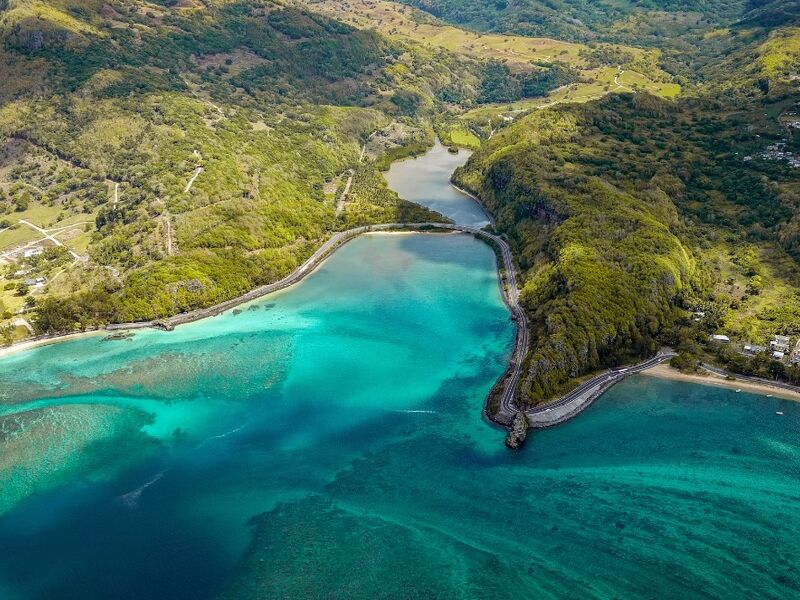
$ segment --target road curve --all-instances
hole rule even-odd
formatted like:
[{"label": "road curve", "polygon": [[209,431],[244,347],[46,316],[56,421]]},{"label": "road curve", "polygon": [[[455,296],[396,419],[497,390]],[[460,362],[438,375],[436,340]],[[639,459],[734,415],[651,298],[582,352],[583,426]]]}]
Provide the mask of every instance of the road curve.
[{"label": "road curve", "polygon": [[503,268],[500,274],[500,282],[504,300],[512,313],[516,326],[515,343],[508,368],[492,390],[490,396],[499,392],[497,411],[490,411],[488,404],[490,398],[485,402],[484,413],[485,417],[499,424],[509,426],[518,410],[515,401],[516,395],[529,342],[529,329],[528,318],[519,301],[519,291],[513,257],[509,244],[502,238],[487,231],[473,227],[447,224],[432,224],[433,227],[465,232],[492,243],[499,249]]},{"label": "road curve", "polygon": [[665,348],[651,358],[629,367],[603,371],[569,392],[557,400],[548,404],[527,409],[525,412],[530,428],[541,428],[556,425],[572,418],[584,410],[611,387],[628,377],[655,366],[672,358],[676,353],[669,348]]},{"label": "road curve", "polygon": [[[487,399],[484,410],[485,417],[500,425],[509,426],[519,411],[515,399],[529,342],[529,324],[527,316],[520,304],[517,277],[510,246],[504,239],[485,230],[469,226],[446,223],[421,222],[417,223],[392,223],[363,226],[335,233],[293,272],[276,282],[258,287],[238,297],[208,308],[200,309],[159,320],[111,324],[105,330],[130,330],[156,327],[170,329],[178,325],[218,315],[239,305],[294,285],[308,275],[332,253],[347,242],[363,234],[371,232],[411,229],[421,231],[435,229],[468,233],[494,245],[499,251],[500,283],[504,299],[513,315],[516,325],[515,343],[508,369],[495,386],[492,395],[499,394],[497,410],[490,412]],[[666,350],[643,362],[628,368],[610,370],[600,373],[552,403],[526,410],[525,414],[531,427],[546,427],[560,423],[578,414],[610,387],[628,376],[656,365],[674,356],[674,352]],[[26,341],[50,343],[76,336],[75,332],[57,335],[43,336]]]},{"label": "road curve", "polygon": [[[418,223],[393,223],[362,226],[335,233],[293,272],[276,282],[256,288],[238,297],[208,308],[200,309],[159,320],[110,324],[104,329],[112,331],[152,328],[171,329],[177,325],[191,322],[220,314],[241,304],[286,288],[300,281],[310,273],[333,252],[347,242],[364,233],[405,229],[424,230],[438,229],[468,233],[493,244],[499,249],[502,262],[500,281],[504,299],[515,318],[517,328],[515,345],[508,370],[494,388],[501,387],[500,409],[496,415],[490,414],[486,405],[484,411],[487,417],[499,424],[507,425],[517,411],[514,400],[521,373],[524,356],[527,351],[529,335],[527,318],[519,303],[519,293],[511,249],[505,240],[482,229],[454,224],[422,222]],[[55,343],[81,334],[71,333],[39,336],[13,344],[3,351],[13,351],[15,346],[21,349],[40,343]]]},{"label": "road curve", "polygon": [[498,262],[498,269],[501,275],[500,281],[504,299],[512,313],[516,324],[515,344],[508,369],[493,390],[493,394],[501,387],[497,412],[488,411],[488,398],[484,410],[485,417],[499,424],[508,426],[518,410],[515,404],[516,391],[520,380],[524,358],[528,348],[529,334],[527,317],[519,302],[519,292],[511,248],[504,239],[485,230],[469,226],[446,223],[421,222],[417,223],[392,223],[363,226],[335,233],[310,257],[294,271],[279,281],[259,287],[236,298],[211,307],[184,313],[158,321],[113,324],[106,327],[110,330],[121,330],[157,327],[170,329],[174,326],[217,315],[238,305],[286,288],[300,281],[333,252],[347,242],[364,233],[402,229],[427,230],[436,229],[469,233],[494,245],[499,249],[502,266]]}]

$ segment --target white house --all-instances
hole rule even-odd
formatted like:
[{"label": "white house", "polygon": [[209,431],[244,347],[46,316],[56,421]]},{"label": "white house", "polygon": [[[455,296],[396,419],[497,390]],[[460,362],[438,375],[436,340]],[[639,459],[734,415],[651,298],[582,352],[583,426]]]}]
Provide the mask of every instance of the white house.
[{"label": "white house", "polygon": [[713,341],[720,343],[730,343],[730,339],[728,336],[720,334],[715,334],[711,336],[712,341]]},{"label": "white house", "polygon": [[753,356],[762,352],[766,350],[766,347],[748,343],[743,346],[743,352],[741,353],[748,355]]},{"label": "white house", "polygon": [[775,335],[773,341],[770,342],[770,346],[776,351],[787,353],[790,349],[790,338],[787,336]]}]

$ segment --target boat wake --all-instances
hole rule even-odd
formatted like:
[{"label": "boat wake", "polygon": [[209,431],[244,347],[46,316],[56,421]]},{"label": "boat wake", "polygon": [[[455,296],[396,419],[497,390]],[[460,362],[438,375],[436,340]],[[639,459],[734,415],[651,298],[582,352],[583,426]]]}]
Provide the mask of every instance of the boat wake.
[{"label": "boat wake", "polygon": [[393,412],[412,414],[438,414],[438,411],[432,410],[417,410],[405,409],[407,410],[400,409],[402,410],[397,410]]},{"label": "boat wake", "polygon": [[196,449],[200,449],[208,443],[215,440],[222,439],[235,434],[247,427],[252,421],[248,421],[243,424],[229,431],[216,435],[207,438],[199,443],[196,447]]},{"label": "boat wake", "polygon": [[119,497],[121,503],[129,508],[134,508],[138,506],[139,499],[144,491],[163,477],[166,471],[160,471],[151,479],[134,490]]}]

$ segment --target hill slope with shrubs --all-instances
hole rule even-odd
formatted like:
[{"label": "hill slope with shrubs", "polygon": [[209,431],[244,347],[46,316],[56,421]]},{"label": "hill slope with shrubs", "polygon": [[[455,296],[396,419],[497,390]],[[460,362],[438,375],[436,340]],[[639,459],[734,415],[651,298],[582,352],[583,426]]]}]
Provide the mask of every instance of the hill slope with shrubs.
[{"label": "hill slope with shrubs", "polygon": [[[9,76],[0,86],[0,243],[4,281],[0,293],[0,325],[7,340],[14,332],[5,327],[19,311],[45,333],[112,322],[151,319],[219,302],[284,275],[301,263],[332,232],[354,221],[415,215],[422,220],[441,218],[388,193],[364,195],[361,202],[337,214],[336,206],[369,136],[403,121],[426,123],[442,90],[457,84],[467,101],[478,95],[477,64],[440,52],[433,53],[328,19],[300,7],[258,0],[213,0],[189,2],[7,0],[0,11],[0,60]],[[23,257],[23,249],[45,241],[34,226],[52,233],[77,259],[62,251],[51,252],[55,258]],[[33,289],[25,282],[36,277],[48,282]]]}]

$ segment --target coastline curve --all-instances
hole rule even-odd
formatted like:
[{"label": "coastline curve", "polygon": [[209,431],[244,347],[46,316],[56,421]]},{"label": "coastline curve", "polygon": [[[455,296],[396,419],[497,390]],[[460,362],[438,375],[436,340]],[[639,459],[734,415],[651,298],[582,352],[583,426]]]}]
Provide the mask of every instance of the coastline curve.
[{"label": "coastline curve", "polygon": [[[285,289],[299,282],[312,273],[334,252],[348,242],[363,234],[374,232],[409,231],[424,232],[434,230],[468,233],[485,242],[495,249],[497,256],[498,281],[503,298],[511,313],[516,325],[515,341],[508,368],[493,387],[484,402],[483,415],[486,420],[507,428],[518,411],[515,400],[529,337],[527,317],[519,302],[519,292],[511,248],[504,239],[483,229],[470,226],[447,223],[422,222],[418,223],[390,223],[361,226],[335,233],[294,271],[278,281],[255,288],[237,297],[209,307],[198,309],[157,320],[110,324],[103,327],[84,331],[42,336],[16,343],[0,350],[0,357],[39,346],[62,342],[84,335],[96,335],[106,331],[122,331],[152,328],[171,330],[176,326],[219,315],[242,304]],[[497,411],[490,411],[490,401],[497,394],[500,399]]]}]

